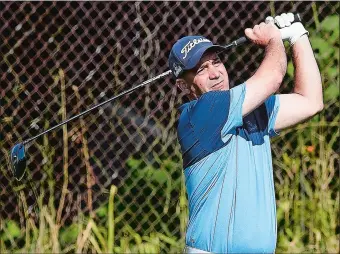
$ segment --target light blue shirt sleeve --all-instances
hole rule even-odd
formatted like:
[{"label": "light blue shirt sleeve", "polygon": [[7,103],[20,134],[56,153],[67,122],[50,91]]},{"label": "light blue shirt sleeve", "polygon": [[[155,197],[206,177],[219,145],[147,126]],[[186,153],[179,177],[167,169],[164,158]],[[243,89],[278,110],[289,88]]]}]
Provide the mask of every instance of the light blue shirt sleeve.
[{"label": "light blue shirt sleeve", "polygon": [[279,96],[277,95],[272,95],[265,101],[266,111],[267,109],[268,123],[268,133],[270,137],[273,137],[279,135],[279,132],[275,130],[275,124],[276,120],[280,105],[279,98]]},{"label": "light blue shirt sleeve", "polygon": [[230,103],[229,114],[226,122],[221,132],[221,136],[224,137],[235,132],[236,128],[243,125],[242,110],[242,108],[246,92],[245,83],[243,83],[231,89],[230,90]]}]

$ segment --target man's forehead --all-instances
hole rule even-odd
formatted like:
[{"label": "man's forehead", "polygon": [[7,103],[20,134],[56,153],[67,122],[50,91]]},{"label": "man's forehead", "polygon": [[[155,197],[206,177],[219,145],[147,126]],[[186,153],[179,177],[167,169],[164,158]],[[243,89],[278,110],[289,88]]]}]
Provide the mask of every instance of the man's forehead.
[{"label": "man's forehead", "polygon": [[217,53],[213,51],[208,51],[204,53],[196,67],[199,67],[200,66],[205,62],[210,60],[219,59],[219,57]]},{"label": "man's forehead", "polygon": [[203,55],[198,63],[193,69],[185,71],[183,74],[184,79],[189,79],[196,75],[196,71],[206,62],[210,60],[220,59],[217,53],[214,51],[207,50]]}]

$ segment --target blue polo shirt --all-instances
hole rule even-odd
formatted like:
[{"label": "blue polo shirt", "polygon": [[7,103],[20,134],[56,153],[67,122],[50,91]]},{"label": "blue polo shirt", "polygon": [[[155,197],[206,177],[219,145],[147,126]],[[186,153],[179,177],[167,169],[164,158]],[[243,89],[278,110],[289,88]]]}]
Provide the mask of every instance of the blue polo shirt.
[{"label": "blue polo shirt", "polygon": [[222,253],[254,253],[259,252],[274,253],[276,244],[276,212],[270,141],[270,137],[275,136],[274,126],[279,106],[278,96],[273,95],[266,100],[264,104],[246,116],[242,118],[242,105],[244,101],[246,90],[245,83],[226,91],[213,91],[205,93],[198,99],[185,104],[180,107],[181,114],[178,125],[178,137],[182,153],[186,186],[189,204],[189,221],[187,226],[186,239],[187,245],[204,251]]}]

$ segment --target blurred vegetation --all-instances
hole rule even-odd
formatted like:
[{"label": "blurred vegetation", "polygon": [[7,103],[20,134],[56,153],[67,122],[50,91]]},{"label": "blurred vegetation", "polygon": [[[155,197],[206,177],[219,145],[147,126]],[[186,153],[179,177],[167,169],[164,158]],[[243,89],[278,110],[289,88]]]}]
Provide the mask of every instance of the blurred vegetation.
[{"label": "blurred vegetation", "polygon": [[[340,232],[339,223],[339,127],[340,117],[338,113],[339,106],[339,15],[327,16],[322,22],[316,22],[316,29],[309,29],[311,42],[321,73],[323,84],[325,108],[322,112],[308,121],[288,130],[283,131],[280,135],[289,138],[289,144],[278,137],[272,143],[274,155],[274,168],[277,205],[278,233],[277,252],[296,253],[308,252],[323,253],[339,253],[339,236]],[[287,71],[288,81],[292,82],[293,74],[293,65],[290,60]]]},{"label": "blurred vegetation", "polygon": [[[161,159],[158,167],[146,164],[142,159],[130,158],[127,163],[130,175],[124,183],[117,187],[112,185],[107,192],[107,202],[89,214],[84,214],[80,209],[73,223],[61,226],[59,212],[63,207],[62,201],[56,208],[54,198],[55,186],[53,178],[53,164],[54,150],[46,136],[40,149],[46,161],[42,169],[47,173],[48,197],[43,188],[39,190],[36,217],[29,213],[26,201],[28,193],[24,192],[20,186],[16,189],[24,216],[19,222],[1,217],[0,253],[32,253],[61,252],[66,253],[95,252],[138,253],[181,252],[184,246],[184,238],[188,214],[183,175],[180,161],[175,161],[165,158]],[[323,77],[325,110],[306,123],[300,124],[293,129],[284,131],[273,142],[274,172],[277,203],[278,237],[277,252],[294,253],[308,252],[323,253],[339,253],[339,153],[339,113],[333,108],[339,108],[339,16],[333,15],[318,23],[316,30],[310,30],[310,39]],[[288,67],[288,79],[294,76],[291,61]],[[180,235],[175,235],[173,227],[180,227]],[[135,196],[130,201],[123,199],[127,196]],[[41,201],[46,197],[50,201],[46,204]],[[1,172],[6,172],[5,168],[1,164]],[[44,127],[48,129],[48,121]]]}]

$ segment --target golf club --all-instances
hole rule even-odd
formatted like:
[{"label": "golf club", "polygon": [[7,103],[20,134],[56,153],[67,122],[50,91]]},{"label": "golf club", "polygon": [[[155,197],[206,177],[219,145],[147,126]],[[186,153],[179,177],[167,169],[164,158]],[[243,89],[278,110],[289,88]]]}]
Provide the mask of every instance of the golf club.
[{"label": "golf club", "polygon": [[18,181],[21,180],[25,172],[26,162],[25,145],[33,141],[43,135],[69,122],[87,114],[93,110],[98,108],[112,101],[121,97],[149,84],[170,74],[172,70],[169,70],[152,78],[148,80],[143,82],[140,84],[121,93],[103,102],[88,109],[83,112],[76,115],[48,129],[40,133],[39,134],[13,146],[10,157],[11,161],[11,169],[14,176]]},{"label": "golf club", "polygon": [[[167,71],[162,73],[146,81],[115,96],[76,115],[48,129],[35,136],[16,144],[12,147],[10,155],[11,165],[11,170],[15,178],[20,181],[24,175],[26,167],[26,161],[27,159],[25,151],[25,145],[33,141],[43,135],[69,122],[87,114],[92,111],[112,101],[132,92],[147,85],[151,83],[167,76],[171,73],[171,69]],[[223,47],[226,48],[219,53],[223,52],[227,49],[241,45],[249,40],[245,37],[240,37],[240,38]],[[294,22],[301,21],[299,14],[294,14]],[[282,33],[282,39],[286,39],[284,35]]]}]

